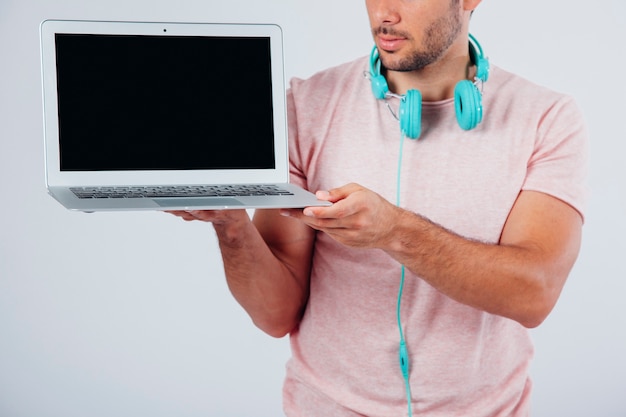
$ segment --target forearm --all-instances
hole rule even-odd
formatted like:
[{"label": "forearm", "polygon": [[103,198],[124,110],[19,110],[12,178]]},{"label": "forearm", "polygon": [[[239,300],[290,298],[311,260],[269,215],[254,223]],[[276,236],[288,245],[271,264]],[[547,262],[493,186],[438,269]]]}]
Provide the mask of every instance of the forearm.
[{"label": "forearm", "polygon": [[260,329],[275,337],[281,337],[288,333],[297,325],[308,296],[308,288],[296,275],[299,271],[291,268],[272,251],[253,223],[248,220],[242,220],[234,223],[214,224],[222,255],[227,283],[234,297]]},{"label": "forearm", "polygon": [[543,248],[531,241],[484,243],[461,237],[413,213],[403,212],[400,216],[393,234],[395,238],[384,248],[387,253],[418,276],[446,295],[462,303],[490,313],[508,317],[527,327],[535,327],[540,324],[554,307],[572,265],[577,249],[576,245],[561,259],[557,259]]},{"label": "forearm", "polygon": [[524,251],[502,246],[483,243],[461,237],[422,217],[409,212],[404,211],[399,216],[400,221],[396,223],[391,239],[383,249],[406,268],[444,294],[462,303],[491,313],[506,316],[522,322],[523,309],[529,308],[528,301],[533,299],[532,293],[538,280],[528,277]]}]

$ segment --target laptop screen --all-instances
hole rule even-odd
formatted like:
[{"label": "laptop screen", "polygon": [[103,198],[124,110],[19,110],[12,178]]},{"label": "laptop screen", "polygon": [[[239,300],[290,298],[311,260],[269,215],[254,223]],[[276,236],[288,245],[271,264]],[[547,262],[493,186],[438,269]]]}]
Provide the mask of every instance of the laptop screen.
[{"label": "laptop screen", "polygon": [[124,35],[55,33],[60,171],[91,171],[271,169],[275,167],[270,38],[255,37]]}]

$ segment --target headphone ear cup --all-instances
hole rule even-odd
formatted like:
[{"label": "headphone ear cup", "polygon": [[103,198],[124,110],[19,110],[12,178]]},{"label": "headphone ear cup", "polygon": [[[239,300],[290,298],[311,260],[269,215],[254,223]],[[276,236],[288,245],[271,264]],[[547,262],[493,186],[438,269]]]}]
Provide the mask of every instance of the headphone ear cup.
[{"label": "headphone ear cup", "polygon": [[483,117],[482,96],[476,85],[468,80],[462,80],[455,86],[455,109],[457,121],[461,128],[465,130],[469,130],[474,128],[481,122]]},{"label": "headphone ear cup", "polygon": [[408,90],[404,98],[400,101],[399,113],[400,127],[403,134],[412,139],[418,139],[421,133],[421,118],[422,96],[421,91],[413,89],[412,90]]}]

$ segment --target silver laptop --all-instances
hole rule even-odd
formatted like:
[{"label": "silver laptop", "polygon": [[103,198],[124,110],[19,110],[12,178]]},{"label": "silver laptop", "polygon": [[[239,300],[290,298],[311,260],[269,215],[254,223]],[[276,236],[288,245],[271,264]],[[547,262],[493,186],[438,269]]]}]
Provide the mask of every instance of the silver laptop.
[{"label": "silver laptop", "polygon": [[46,183],[49,193],[66,208],[80,211],[266,208],[292,208],[329,204],[318,200],[312,194],[287,182],[289,177],[282,33],[279,26],[267,24],[223,24],[70,21],[46,20],[40,26],[45,140]]}]

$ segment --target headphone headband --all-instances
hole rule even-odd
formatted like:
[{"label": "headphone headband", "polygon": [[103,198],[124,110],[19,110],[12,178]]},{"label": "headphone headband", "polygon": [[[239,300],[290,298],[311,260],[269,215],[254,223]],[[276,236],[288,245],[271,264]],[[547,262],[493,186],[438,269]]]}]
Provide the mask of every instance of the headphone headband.
[{"label": "headphone headband", "polygon": [[[470,60],[476,67],[475,83],[468,80],[462,80],[455,86],[455,108],[457,121],[462,129],[467,130],[474,129],[483,119],[482,93],[476,84],[479,82],[483,83],[487,81],[489,76],[489,64],[488,59],[484,57],[482,47],[474,36],[469,33],[469,48]],[[410,90],[401,98],[400,109],[400,122],[402,133],[410,138],[417,139],[421,132],[421,114],[422,96],[418,90]],[[380,59],[380,54],[375,44],[370,55],[369,67],[371,88],[375,98],[379,100],[386,99],[390,94],[388,84],[385,78],[381,73],[382,63]]]},{"label": "headphone headband", "polygon": [[476,76],[480,81],[485,82],[488,80],[490,67],[488,59],[484,55],[483,50],[480,44],[476,38],[471,34],[469,34],[469,46],[470,58],[472,62],[476,67]]}]

